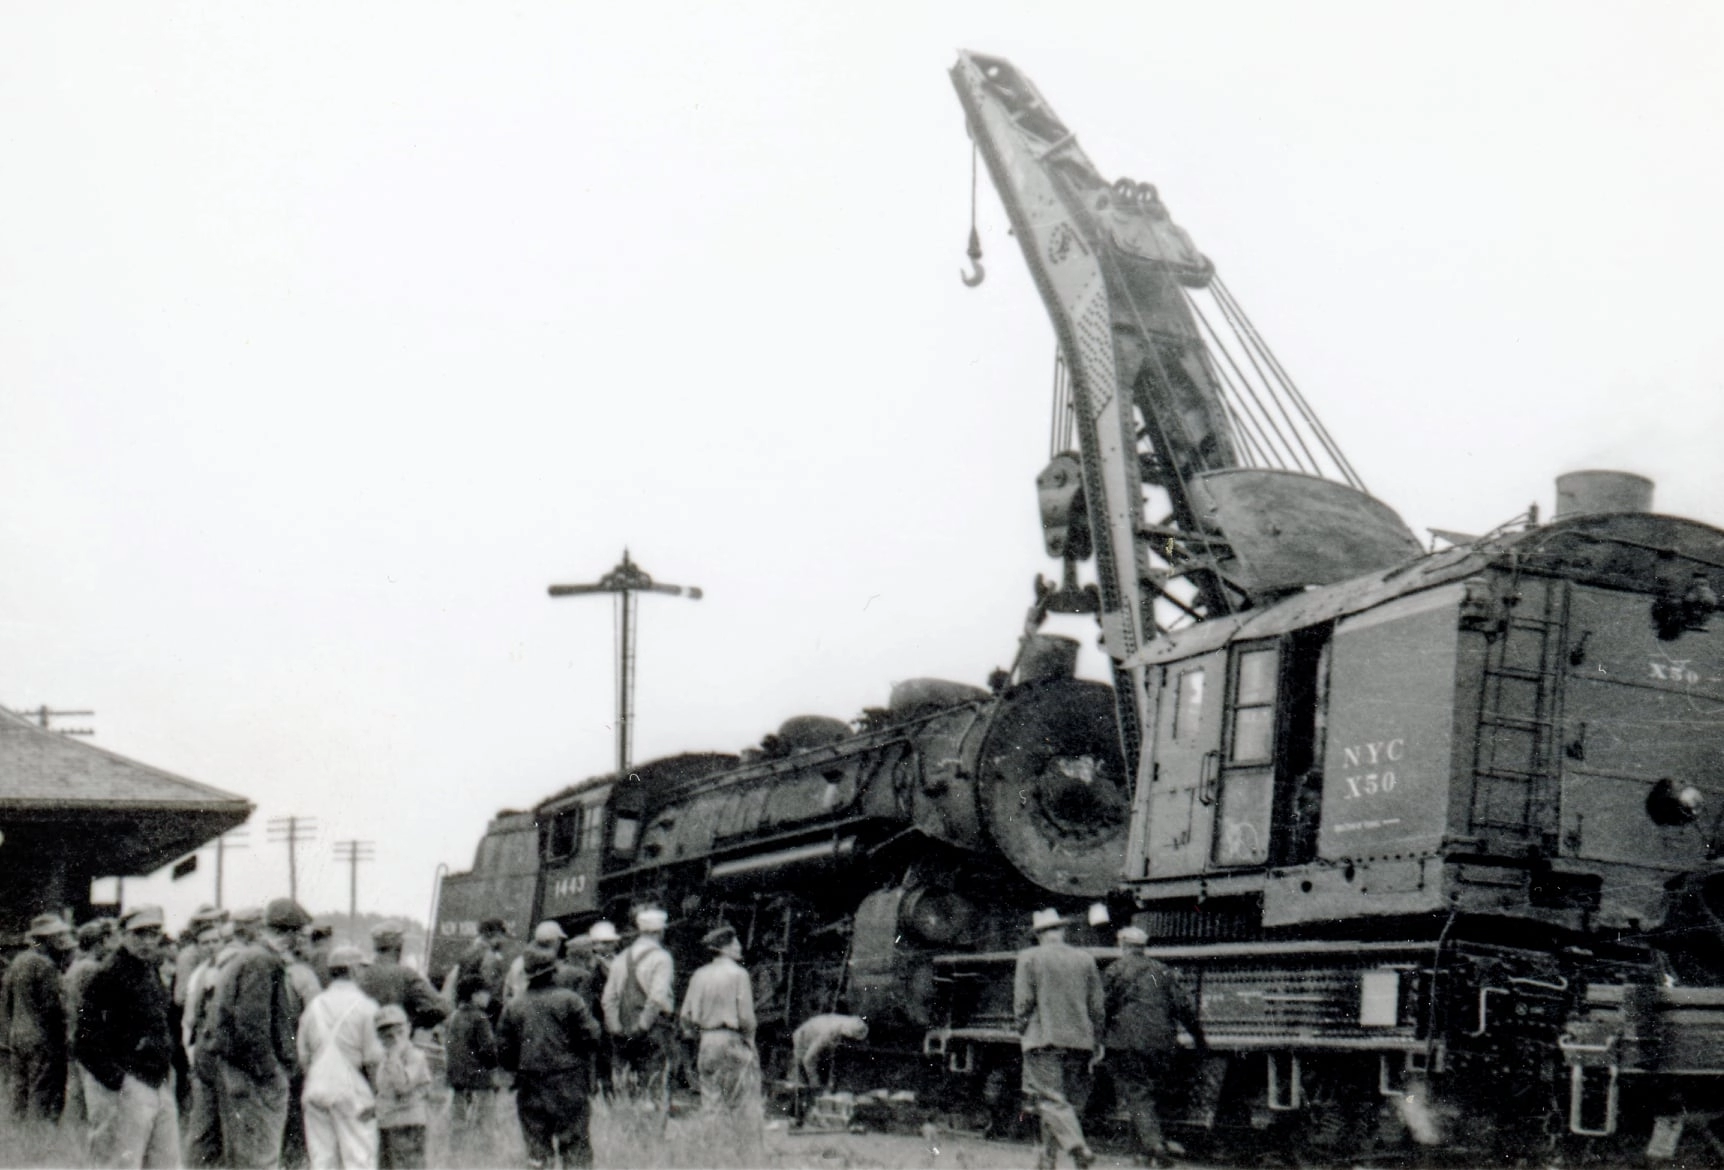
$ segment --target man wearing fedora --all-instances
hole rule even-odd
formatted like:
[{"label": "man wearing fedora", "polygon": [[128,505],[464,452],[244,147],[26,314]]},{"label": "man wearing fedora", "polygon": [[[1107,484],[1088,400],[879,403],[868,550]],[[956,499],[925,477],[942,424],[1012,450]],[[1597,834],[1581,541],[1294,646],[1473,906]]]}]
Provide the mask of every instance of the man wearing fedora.
[{"label": "man wearing fedora", "polygon": [[1064,939],[1065,920],[1056,909],[1035,910],[1031,920],[1038,944],[1018,953],[1014,981],[1014,1014],[1020,1035],[1023,1091],[1034,1103],[1041,1120],[1042,1144],[1037,1170],[1053,1170],[1059,1149],[1068,1152],[1078,1170],[1088,1167],[1095,1160],[1082,1132],[1079,1113],[1088,1100],[1091,1064],[1099,1053],[1098,1028],[1104,1009],[1103,987],[1098,967],[1090,953],[1067,945]]},{"label": "man wearing fedora", "polygon": [[68,966],[76,946],[76,935],[60,916],[48,912],[33,919],[27,935],[33,946],[13,959],[0,985],[0,1044],[10,1078],[10,1116],[16,1120],[56,1121],[62,1114],[66,1091],[68,1025],[64,1007],[61,972]]},{"label": "man wearing fedora", "polygon": [[672,1024],[677,1013],[673,997],[674,960],[661,941],[669,920],[663,909],[645,908],[636,911],[634,921],[639,936],[612,962],[601,1000],[605,1029],[613,1036],[613,1064],[618,1081],[634,1080],[639,1087],[654,1092],[668,1107],[669,1075],[675,1041]]},{"label": "man wearing fedora", "polygon": [[707,933],[702,943],[715,957],[693,973],[679,1014],[685,1029],[699,1038],[697,1065],[703,1113],[727,1116],[746,1146],[757,1150],[761,1142],[763,1121],[760,1091],[760,1066],[755,1046],[756,1018],[752,985],[747,971],[741,964],[742,946],[735,930],[726,924]]},{"label": "man wearing fedora", "polygon": [[586,1167],[593,1163],[589,1131],[590,1057],[602,1041],[602,1029],[579,994],[553,983],[558,963],[554,953],[531,947],[523,954],[527,989],[504,1009],[498,1033],[497,1054],[499,1067],[515,1075],[516,1106],[531,1167],[551,1166],[560,1157],[564,1167]]},{"label": "man wearing fedora", "polygon": [[77,1060],[82,1069],[90,1132],[90,1156],[96,1165],[112,1167],[174,1167],[180,1162],[179,1116],[172,1068],[176,1043],[171,994],[160,974],[164,953],[164,913],[159,905],[132,906],[120,920],[120,947],[94,972],[84,993],[76,1033]]},{"label": "man wearing fedora", "polygon": [[1156,1086],[1170,1071],[1180,1025],[1187,1029],[1200,1053],[1208,1047],[1192,997],[1171,968],[1146,953],[1147,932],[1129,925],[1116,934],[1122,954],[1104,973],[1105,1022],[1102,1035],[1108,1068],[1132,1120],[1134,1152],[1141,1166],[1160,1167],[1167,1152],[1156,1104]]}]

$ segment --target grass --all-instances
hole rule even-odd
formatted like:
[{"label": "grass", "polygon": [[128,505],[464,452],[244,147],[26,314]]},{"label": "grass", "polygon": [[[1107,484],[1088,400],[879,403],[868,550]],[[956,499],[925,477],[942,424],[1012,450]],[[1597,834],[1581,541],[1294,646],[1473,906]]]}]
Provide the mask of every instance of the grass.
[{"label": "grass", "polygon": [[[625,1097],[596,1102],[591,1126],[596,1166],[616,1170],[682,1170],[759,1167],[769,1170],[930,1170],[1031,1167],[1035,1153],[1025,1144],[986,1143],[931,1131],[920,1137],[875,1134],[809,1133],[790,1131],[783,1117],[769,1112],[763,1142],[719,1120],[704,1117],[693,1103],[680,1102],[667,1120],[651,1101]],[[436,1100],[427,1138],[428,1165],[453,1170],[503,1170],[527,1165],[511,1092],[499,1092],[488,1130],[465,1137],[451,1133],[447,1094]],[[89,1165],[80,1134],[71,1126],[19,1125],[0,1119],[0,1167],[73,1167]]]}]

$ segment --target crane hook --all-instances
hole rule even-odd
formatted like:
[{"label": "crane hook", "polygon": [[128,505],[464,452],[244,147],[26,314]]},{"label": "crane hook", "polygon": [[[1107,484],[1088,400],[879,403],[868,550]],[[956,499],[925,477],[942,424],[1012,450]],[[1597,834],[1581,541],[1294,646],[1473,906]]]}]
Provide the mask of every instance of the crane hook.
[{"label": "crane hook", "polygon": [[982,283],[985,278],[985,271],[981,262],[982,250],[977,229],[972,225],[967,253],[973,269],[973,275],[961,271],[960,275],[963,282],[967,287],[975,287]]}]

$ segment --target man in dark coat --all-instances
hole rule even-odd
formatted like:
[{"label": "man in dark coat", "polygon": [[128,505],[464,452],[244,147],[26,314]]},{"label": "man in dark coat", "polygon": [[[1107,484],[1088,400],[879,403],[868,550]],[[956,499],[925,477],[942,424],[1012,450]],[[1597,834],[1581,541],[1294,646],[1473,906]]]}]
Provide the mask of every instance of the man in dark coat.
[{"label": "man in dark coat", "polygon": [[1160,1166],[1166,1153],[1156,1101],[1158,1084],[1171,1070],[1171,1061],[1178,1047],[1178,1029],[1183,1025],[1200,1053],[1208,1047],[1193,998],[1172,969],[1146,953],[1147,934],[1139,928],[1127,926],[1116,935],[1123,955],[1102,973],[1105,1007],[1102,1037],[1107,1065],[1132,1120],[1133,1143],[1140,1166]]},{"label": "man in dark coat", "polygon": [[526,951],[527,990],[505,1007],[498,1036],[499,1067],[515,1074],[516,1103],[530,1167],[548,1167],[559,1154],[564,1167],[592,1166],[589,1120],[590,1063],[604,1033],[581,995],[552,983],[558,961],[540,949]]},{"label": "man in dark coat", "polygon": [[11,1090],[9,1108],[12,1119],[56,1121],[61,1115],[65,1099],[67,1070],[68,1025],[64,1007],[61,974],[77,945],[73,930],[56,914],[42,914],[33,919],[28,935],[33,947],[14,958],[0,985],[0,1044],[4,1049]]},{"label": "man in dark coat", "polygon": [[408,1017],[411,1029],[430,1029],[441,1023],[448,1013],[448,1005],[423,975],[401,963],[405,932],[401,923],[389,920],[372,927],[371,934],[374,956],[373,962],[359,973],[357,981],[361,989],[381,1007],[391,1004],[402,1006]]},{"label": "man in dark coat", "polygon": [[131,908],[122,918],[120,946],[93,973],[81,999],[75,1049],[81,1070],[90,1128],[91,1159],[100,1166],[176,1167],[180,1160],[178,1110],[173,1077],[173,1057],[177,1048],[171,995],[159,974],[163,955],[163,913],[160,906],[142,905]]},{"label": "man in dark coat", "polygon": [[292,899],[275,899],[265,907],[261,940],[242,949],[219,974],[206,1040],[201,1032],[196,1057],[210,1061],[222,1142],[222,1165],[235,1168],[274,1167],[279,1162],[287,1114],[290,1079],[297,1065],[296,1036],[298,1005],[286,972],[298,934],[310,921],[309,915]]},{"label": "man in dark coat", "polygon": [[1079,1170],[1085,1170],[1095,1160],[1083,1134],[1079,1117],[1089,1096],[1091,1064],[1098,1053],[1098,1029],[1103,1011],[1102,985],[1097,965],[1088,952],[1067,945],[1064,940],[1065,921],[1056,909],[1035,910],[1032,922],[1038,944],[1018,953],[1014,981],[1014,1009],[1022,1052],[1022,1089],[1035,1105],[1041,1121],[1043,1147],[1038,1157],[1038,1170],[1053,1170],[1058,1150],[1066,1150]]}]

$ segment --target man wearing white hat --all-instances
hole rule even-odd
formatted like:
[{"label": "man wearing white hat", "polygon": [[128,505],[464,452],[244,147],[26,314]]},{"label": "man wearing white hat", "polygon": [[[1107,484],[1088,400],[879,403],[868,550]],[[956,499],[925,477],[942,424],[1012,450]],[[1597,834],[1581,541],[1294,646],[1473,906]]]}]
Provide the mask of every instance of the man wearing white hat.
[{"label": "man wearing white hat", "polygon": [[675,1037],[672,1024],[677,1010],[673,997],[674,961],[661,942],[668,922],[666,912],[657,908],[644,908],[636,911],[634,921],[639,936],[611,964],[601,1000],[605,1028],[613,1037],[613,1067],[619,1081],[632,1080],[649,1087],[668,1103],[669,1071]]},{"label": "man wearing white hat", "polygon": [[178,1112],[172,1069],[176,1040],[171,1020],[172,1000],[158,972],[163,956],[164,914],[159,905],[134,906],[121,918],[121,945],[93,974],[81,1001],[75,1048],[82,1070],[90,1130],[90,1154],[96,1165],[119,1167],[177,1167],[180,1159]]},{"label": "man wearing white hat", "polygon": [[1031,922],[1038,944],[1018,953],[1014,982],[1014,1011],[1022,1050],[1024,1092],[1034,1101],[1042,1124],[1043,1147],[1038,1157],[1038,1170],[1053,1170],[1059,1149],[1068,1152],[1078,1170],[1088,1167],[1095,1160],[1082,1131],[1079,1114],[1089,1096],[1091,1063],[1099,1052],[1097,1027],[1104,1013],[1104,994],[1099,968],[1088,952],[1067,945],[1064,940],[1065,920],[1056,909],[1035,910]]},{"label": "man wearing white hat", "polygon": [[1167,1152],[1156,1105],[1157,1085],[1170,1071],[1180,1025],[1186,1028],[1200,1053],[1208,1047],[1194,1001],[1174,970],[1146,953],[1147,932],[1129,925],[1116,934],[1122,954],[1104,973],[1105,1022],[1102,1034],[1109,1070],[1131,1118],[1135,1153],[1141,1166],[1160,1167]]}]

